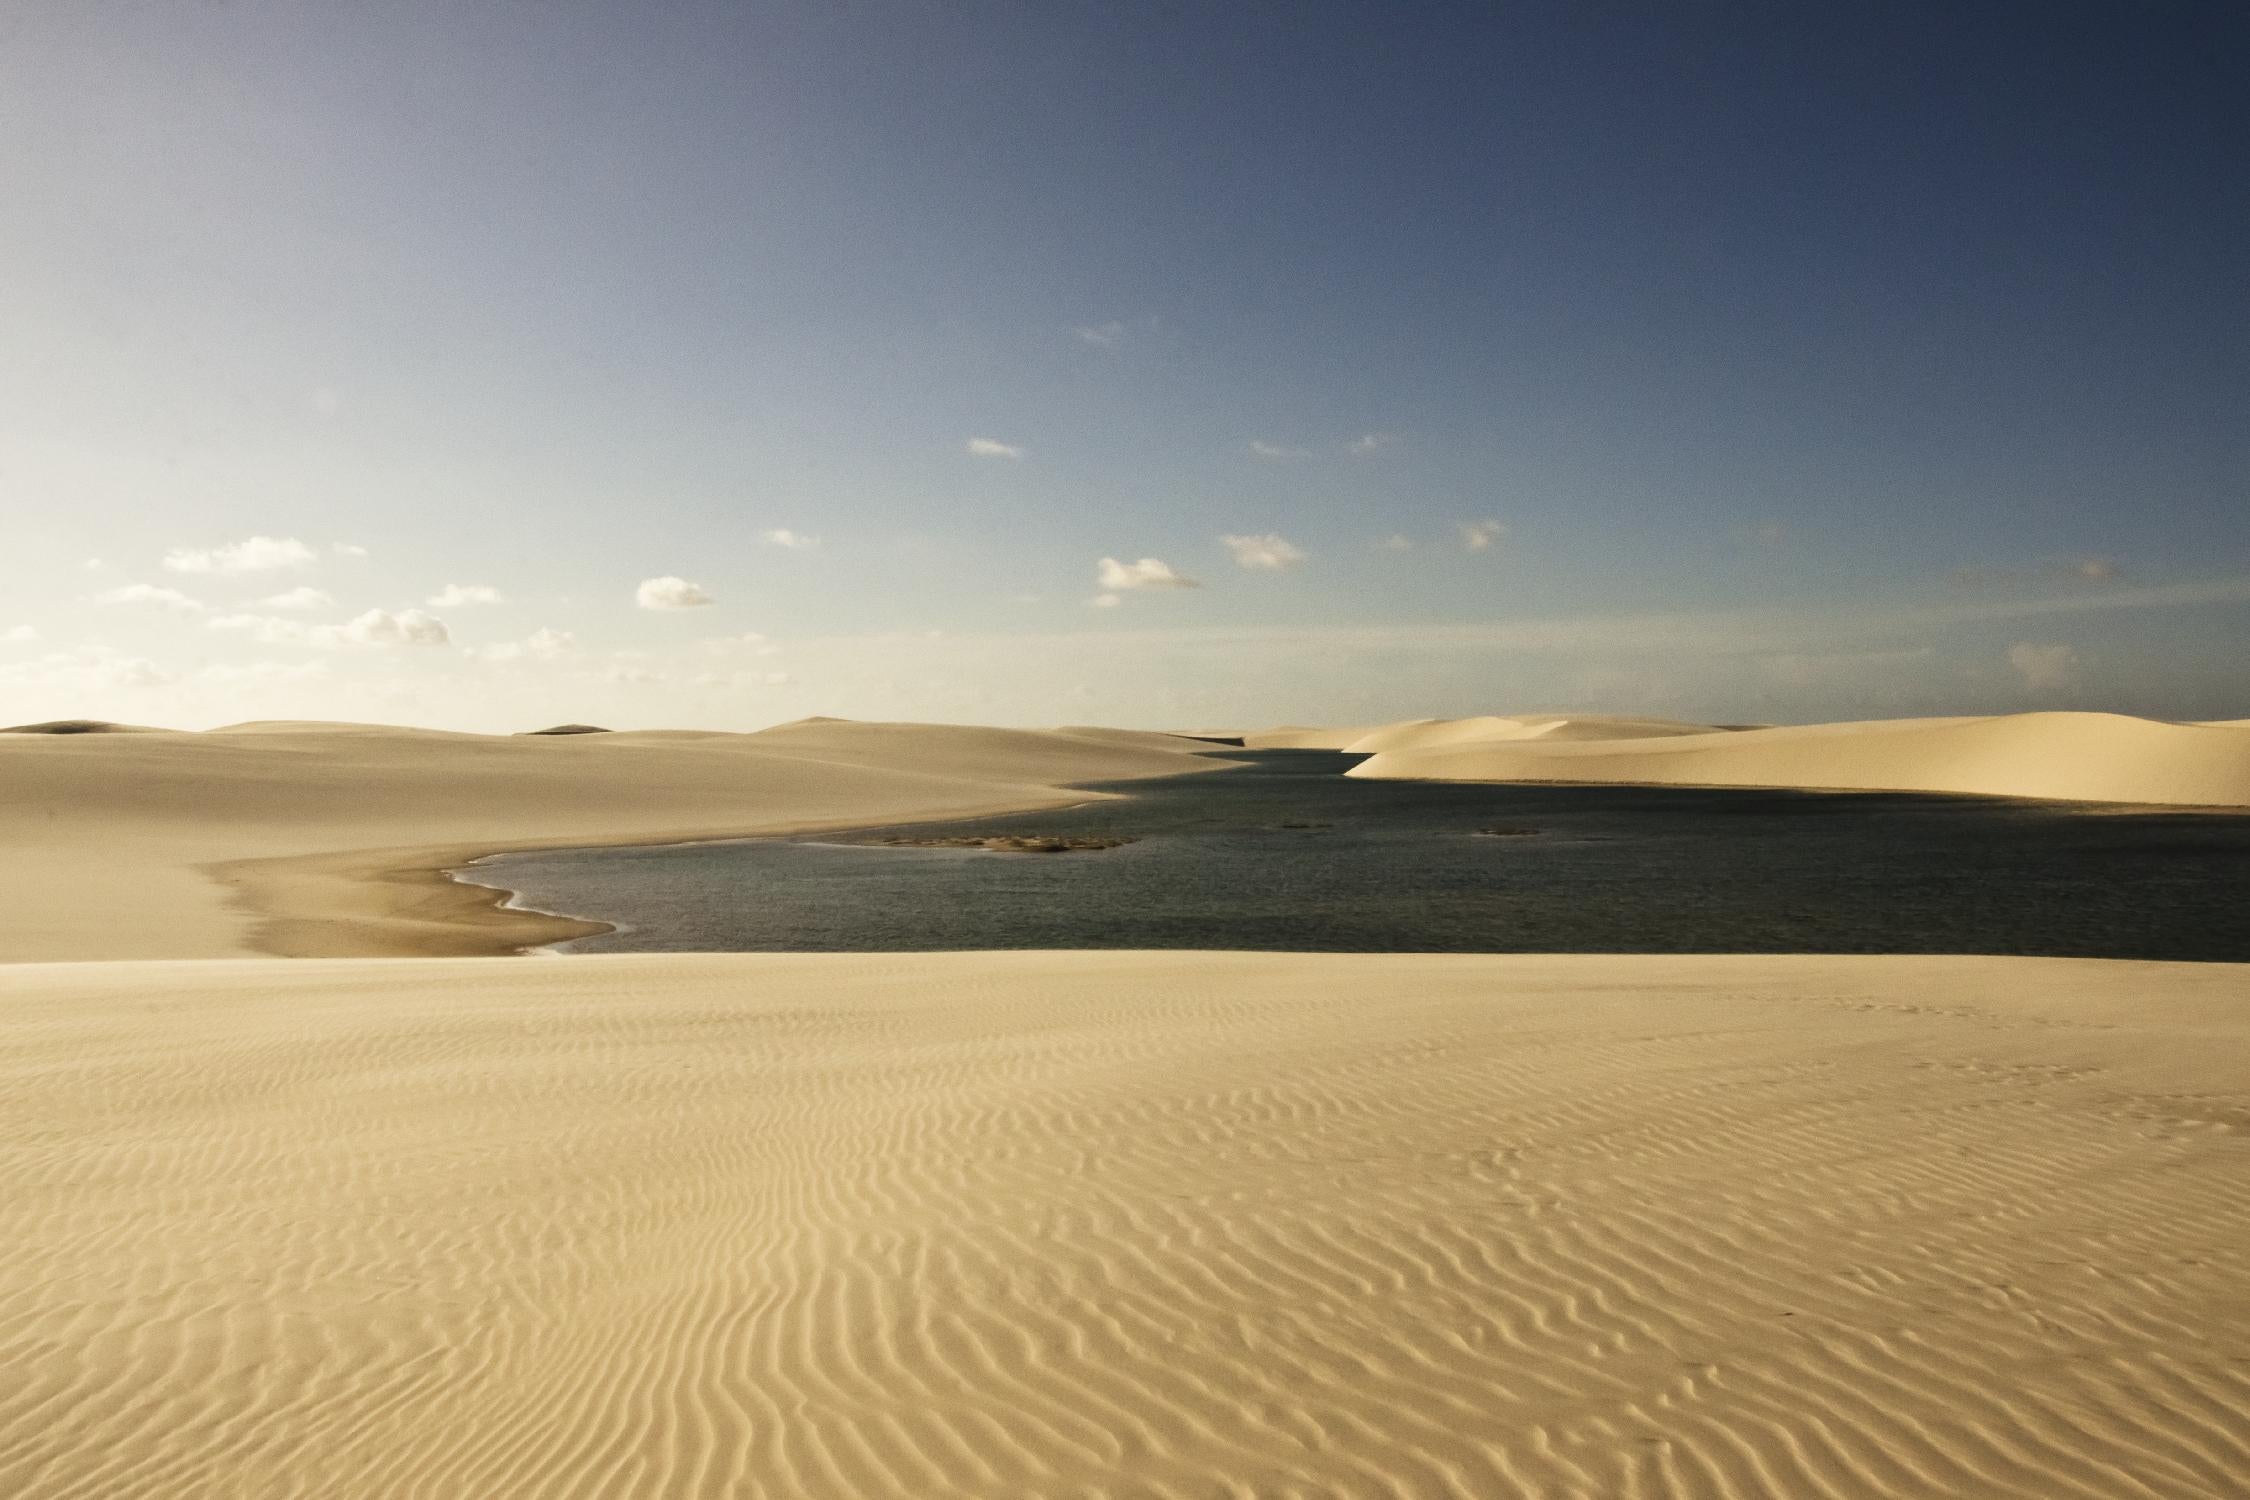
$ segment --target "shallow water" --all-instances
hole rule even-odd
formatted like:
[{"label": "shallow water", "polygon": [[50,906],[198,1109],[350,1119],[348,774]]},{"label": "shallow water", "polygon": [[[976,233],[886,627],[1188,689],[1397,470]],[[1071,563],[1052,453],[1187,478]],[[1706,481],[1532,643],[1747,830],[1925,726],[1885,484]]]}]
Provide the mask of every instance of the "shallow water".
[{"label": "shallow water", "polygon": [[[2250,961],[2250,816],[1919,795],[1579,786],[1475,786],[1345,779],[1352,755],[1292,750],[1255,753],[1225,772],[1109,785],[1127,797],[1064,810],[821,837],[511,855],[479,863],[466,877],[515,890],[522,905],[620,923],[622,930],[564,945],[568,951],[859,951],[1014,948],[1204,948],[1365,951],[1962,952]],[[899,834],[1123,834],[1139,841],[1108,851],[1047,854],[845,846],[836,841]],[[1492,826],[1533,832],[1486,837]]]}]

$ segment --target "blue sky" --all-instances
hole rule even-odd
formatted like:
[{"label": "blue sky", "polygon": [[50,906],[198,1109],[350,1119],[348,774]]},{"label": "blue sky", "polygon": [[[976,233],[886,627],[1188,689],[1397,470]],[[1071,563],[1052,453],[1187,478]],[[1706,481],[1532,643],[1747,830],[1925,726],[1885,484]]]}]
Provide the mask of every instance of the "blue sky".
[{"label": "blue sky", "polygon": [[802,714],[1211,725],[1565,707],[1742,720],[2085,706],[2184,718],[2250,714],[2250,174],[2250,112],[2229,74],[2250,29],[2237,7],[1123,6],[127,5],[21,7],[0,25],[0,316],[1,720],[84,714],[193,725],[267,715],[380,718],[495,729],[565,718],[750,727]]}]

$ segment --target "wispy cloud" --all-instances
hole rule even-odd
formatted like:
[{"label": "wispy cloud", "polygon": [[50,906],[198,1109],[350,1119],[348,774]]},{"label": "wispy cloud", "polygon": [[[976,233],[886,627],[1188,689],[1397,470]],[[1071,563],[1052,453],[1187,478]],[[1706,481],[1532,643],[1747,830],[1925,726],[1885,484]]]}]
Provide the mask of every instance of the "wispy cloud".
[{"label": "wispy cloud", "polygon": [[502,591],[491,585],[450,583],[426,601],[432,608],[447,609],[500,604],[506,601]]},{"label": "wispy cloud", "polygon": [[1023,447],[984,437],[972,437],[965,444],[965,451],[974,457],[1022,460],[1028,451]]},{"label": "wispy cloud", "polygon": [[1255,439],[1248,443],[1248,449],[1254,456],[1269,460],[1299,460],[1311,457],[1311,451],[1305,448],[1280,445]]},{"label": "wispy cloud", "polygon": [[1404,552],[1412,549],[1415,545],[1412,539],[1402,533],[1394,533],[1377,544],[1385,550]]},{"label": "wispy cloud", "polygon": [[156,585],[137,583],[106,590],[94,596],[96,603],[104,605],[156,605],[186,613],[202,613],[206,609],[202,603],[175,589]]},{"label": "wispy cloud", "polygon": [[212,617],[206,623],[211,630],[242,634],[259,643],[295,645],[312,643],[312,629],[302,622],[282,617],[247,613],[235,613]]},{"label": "wispy cloud", "polygon": [[1140,590],[1169,590],[1192,589],[1200,587],[1199,581],[1181,574],[1167,563],[1157,558],[1145,557],[1130,563],[1107,557],[1100,559],[1097,568],[1098,587],[1106,593],[1114,594]]},{"label": "wispy cloud", "polygon": [[2069,687],[2076,679],[2080,665],[2078,653],[2068,644],[2019,642],[2008,648],[2007,659],[2010,667],[2017,672],[2026,688],[2034,692],[2049,691]]},{"label": "wispy cloud", "polygon": [[699,585],[675,575],[666,575],[641,581],[636,590],[636,603],[641,609],[657,611],[673,611],[707,606],[713,602],[712,596]]},{"label": "wispy cloud", "polygon": [[817,550],[822,544],[822,539],[786,528],[773,528],[762,533],[762,540],[770,545],[792,550]]},{"label": "wispy cloud", "polygon": [[0,642],[19,644],[35,642],[40,639],[40,632],[34,627],[27,624],[19,624],[0,633]]},{"label": "wispy cloud", "polygon": [[542,627],[524,640],[492,644],[478,649],[474,654],[482,660],[492,663],[505,663],[525,661],[551,661],[573,653],[577,648],[577,637],[571,632]]},{"label": "wispy cloud", "polygon": [[364,559],[370,555],[366,547],[352,543],[334,543],[330,550],[336,556],[355,559]]},{"label": "wispy cloud", "polygon": [[1077,338],[1086,343],[1102,347],[1113,347],[1126,339],[1127,327],[1121,322],[1115,320],[1098,324],[1081,326],[1072,329]]},{"label": "wispy cloud", "polygon": [[318,560],[315,550],[295,538],[276,538],[259,535],[238,542],[205,549],[177,548],[167,554],[161,563],[166,570],[186,574],[230,574],[282,570],[307,566]]},{"label": "wispy cloud", "polygon": [[1393,434],[1378,432],[1370,432],[1363,435],[1346,445],[1346,451],[1354,456],[1369,457],[1390,445],[1396,440]]},{"label": "wispy cloud", "polygon": [[380,609],[371,609],[342,625],[318,627],[310,635],[315,644],[338,646],[444,646],[450,644],[450,634],[443,621],[420,610],[411,608],[395,613]]},{"label": "wispy cloud", "polygon": [[1465,550],[1474,553],[1487,551],[1506,536],[1507,530],[1505,523],[1488,518],[1462,523],[1459,529],[1462,544]]},{"label": "wispy cloud", "polygon": [[284,591],[254,602],[261,608],[295,611],[307,611],[330,606],[334,601],[326,592],[308,585]]},{"label": "wispy cloud", "polygon": [[1260,535],[1225,535],[1219,539],[1229,550],[1238,566],[1250,570],[1287,571],[1306,561],[1307,553],[1278,534],[1268,533]]},{"label": "wispy cloud", "polygon": [[1967,566],[1954,569],[1947,579],[1957,589],[1980,590],[2063,585],[2079,587],[2108,585],[2123,580],[2125,570],[2115,558],[2097,555],[2055,557],[2031,564],[2016,566]]}]

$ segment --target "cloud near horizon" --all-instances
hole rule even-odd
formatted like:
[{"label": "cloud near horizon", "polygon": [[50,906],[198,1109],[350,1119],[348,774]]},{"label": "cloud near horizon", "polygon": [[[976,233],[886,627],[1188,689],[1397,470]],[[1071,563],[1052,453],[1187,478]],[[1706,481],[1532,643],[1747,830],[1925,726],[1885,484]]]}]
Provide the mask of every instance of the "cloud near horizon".
[{"label": "cloud near horizon", "polygon": [[96,604],[112,605],[153,604],[188,613],[203,613],[205,605],[178,590],[162,586],[137,583],[106,590],[94,596]]},{"label": "cloud near horizon", "polygon": [[1026,456],[1027,450],[1023,447],[984,437],[976,437],[966,440],[965,449],[971,456],[1020,460]]},{"label": "cloud near horizon", "polygon": [[334,602],[330,594],[308,585],[299,587],[256,601],[259,608],[302,611],[330,606]]},{"label": "cloud near horizon", "polygon": [[791,550],[816,550],[822,545],[822,539],[786,528],[773,528],[762,533],[762,538],[767,544]]},{"label": "cloud near horizon", "polygon": [[1507,535],[1507,525],[1497,520],[1487,519],[1462,523],[1459,529],[1463,547],[1467,551],[1474,553],[1486,551]]},{"label": "cloud near horizon", "polygon": [[449,583],[425,602],[431,607],[441,609],[500,604],[506,601],[501,590],[491,585]]},{"label": "cloud near horizon", "polygon": [[655,611],[674,611],[708,606],[714,602],[712,596],[699,585],[676,575],[665,575],[644,580],[637,587],[635,597],[638,608]]},{"label": "cloud near horizon", "polygon": [[1229,550],[1238,566],[1247,570],[1285,571],[1296,567],[1308,558],[1304,551],[1278,534],[1268,533],[1260,535],[1223,535],[1220,540]]},{"label": "cloud near horizon", "polygon": [[309,638],[322,645],[379,646],[445,646],[450,644],[450,633],[443,621],[418,609],[409,608],[395,613],[377,608],[369,610],[342,625],[317,627]]},{"label": "cloud near horizon", "polygon": [[1179,572],[1160,559],[1147,556],[1130,563],[1104,556],[1097,565],[1098,588],[1109,594],[1140,590],[1176,590],[1201,588],[1200,582]]},{"label": "cloud near horizon", "polygon": [[298,539],[255,535],[242,541],[207,549],[175,548],[161,560],[166,570],[184,574],[232,574],[282,570],[309,566],[318,559],[314,550]]},{"label": "cloud near horizon", "polygon": [[2017,672],[2026,688],[2034,692],[2049,691],[2069,687],[2076,682],[2080,661],[2074,647],[2060,643],[2017,642],[2006,652],[2009,665]]},{"label": "cloud near horizon", "polygon": [[527,660],[551,661],[576,651],[579,643],[574,632],[543,627],[522,641],[496,643],[479,649],[472,653],[485,662],[504,663]]}]

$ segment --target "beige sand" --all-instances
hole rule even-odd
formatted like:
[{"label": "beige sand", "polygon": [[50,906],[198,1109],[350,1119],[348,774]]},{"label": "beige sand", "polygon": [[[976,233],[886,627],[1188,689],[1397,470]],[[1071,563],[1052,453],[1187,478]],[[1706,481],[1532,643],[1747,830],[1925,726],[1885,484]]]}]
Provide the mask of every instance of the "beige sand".
[{"label": "beige sand", "polygon": [[1420,719],[1393,724],[1348,740],[1341,748],[1354,753],[1369,754],[1431,749],[1468,744],[1511,743],[1529,741],[1640,739],[1716,733],[1714,726],[1691,724],[1673,720],[1604,715],[1527,714],[1510,716],[1483,716],[1458,720]]},{"label": "beige sand", "polygon": [[1361,737],[1350,746],[1379,752],[1347,774],[1364,777],[1482,781],[1545,781],[1903,790],[2125,803],[2213,806],[2250,806],[2250,733],[2239,725],[2165,723],[2109,714],[2049,712],[1978,718],[1904,720],[1696,732],[1692,726],[1604,724],[1538,727],[1518,720],[1455,721],[1479,727],[1455,733],[1423,722]]},{"label": "beige sand", "polygon": [[354,1500],[675,1497],[1557,1497],[2236,1497],[2250,1464],[2250,969],[1991,959],[972,954],[0,966],[0,1494],[32,1500]]},{"label": "beige sand", "polygon": [[3,734],[0,745],[0,961],[87,958],[496,953],[585,931],[580,925],[493,910],[494,893],[449,882],[438,871],[500,849],[616,842],[657,842],[1067,805],[1093,796],[1066,785],[1214,768],[1213,746],[1173,736],[1115,731],[1034,731],[813,720],[754,734],[649,732],[550,737],[484,736],[378,726],[264,723],[205,733]]}]

